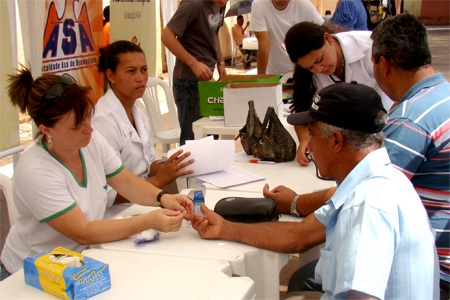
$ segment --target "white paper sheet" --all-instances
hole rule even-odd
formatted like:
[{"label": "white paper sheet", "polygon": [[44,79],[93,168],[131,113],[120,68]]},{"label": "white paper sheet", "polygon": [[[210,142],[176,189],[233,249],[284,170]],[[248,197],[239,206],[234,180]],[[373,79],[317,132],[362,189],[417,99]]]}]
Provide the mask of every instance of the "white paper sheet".
[{"label": "white paper sheet", "polygon": [[266,179],[265,177],[248,172],[234,166],[226,170],[221,171],[207,174],[199,176],[197,176],[197,179],[202,180],[211,184],[219,188],[224,188],[238,185],[252,182]]},{"label": "white paper sheet", "polygon": [[202,139],[186,141],[186,144],[177,148],[169,150],[168,157],[180,149],[183,149],[184,152],[192,152],[188,159],[195,159],[194,163],[182,169],[183,170],[194,170],[194,173],[189,175],[189,177],[195,177],[200,175],[225,170],[231,168],[234,156],[235,140],[214,140],[212,136],[210,136]]}]

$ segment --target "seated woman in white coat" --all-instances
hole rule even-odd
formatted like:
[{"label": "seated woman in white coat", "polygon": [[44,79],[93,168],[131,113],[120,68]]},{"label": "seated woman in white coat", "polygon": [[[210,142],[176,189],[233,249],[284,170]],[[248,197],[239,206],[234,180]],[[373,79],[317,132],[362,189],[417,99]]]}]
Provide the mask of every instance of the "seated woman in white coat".
[{"label": "seated woman in white coat", "polygon": [[[146,58],[142,49],[130,41],[121,40],[101,48],[98,66],[99,71],[104,73],[111,88],[101,97],[96,105],[95,114],[92,120],[93,127],[103,135],[116,152],[126,167],[136,175],[148,181],[159,188],[163,188],[173,183],[180,176],[190,174],[192,170],[181,170],[191,164],[193,160],[185,159],[191,154],[178,151],[162,163],[155,160],[155,155],[152,141],[149,136],[150,132],[146,117],[136,104],[136,100],[143,96],[148,78]],[[128,202],[113,189],[108,188],[108,206],[121,203]],[[110,208],[107,218],[121,210]]]}]

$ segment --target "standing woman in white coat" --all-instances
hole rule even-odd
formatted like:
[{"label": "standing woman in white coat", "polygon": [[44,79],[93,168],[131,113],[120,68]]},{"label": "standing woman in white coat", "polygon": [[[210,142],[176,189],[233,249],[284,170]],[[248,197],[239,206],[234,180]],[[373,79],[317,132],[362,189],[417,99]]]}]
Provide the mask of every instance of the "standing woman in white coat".
[{"label": "standing woman in white coat", "polygon": [[[285,48],[292,62],[296,64],[294,75],[294,103],[292,110],[296,112],[308,110],[315,95],[323,88],[335,83],[356,81],[374,88],[382,97],[386,111],[388,111],[393,102],[386,96],[382,92],[378,86],[373,73],[373,64],[371,60],[372,46],[372,41],[370,37],[371,31],[352,31],[330,34],[328,28],[311,22],[301,22],[291,27],[285,37]],[[309,134],[306,126],[294,126],[299,140],[299,146],[297,152],[297,162],[305,167],[310,161],[306,156]]]},{"label": "standing woman in white coat", "polygon": [[[104,73],[110,86],[106,94],[99,99],[92,122],[94,128],[102,134],[113,148],[124,164],[131,172],[158,187],[163,188],[172,183],[180,176],[190,174],[192,170],[182,171],[180,170],[194,161],[185,159],[191,154],[178,151],[162,163],[155,160],[153,143],[149,136],[150,131],[145,114],[136,106],[136,100],[143,96],[148,78],[148,68],[143,50],[137,45],[129,41],[121,40],[101,48],[98,66],[99,71]],[[108,206],[119,203],[128,202],[114,190],[109,187],[108,192]],[[117,213],[116,209],[111,214]]]}]

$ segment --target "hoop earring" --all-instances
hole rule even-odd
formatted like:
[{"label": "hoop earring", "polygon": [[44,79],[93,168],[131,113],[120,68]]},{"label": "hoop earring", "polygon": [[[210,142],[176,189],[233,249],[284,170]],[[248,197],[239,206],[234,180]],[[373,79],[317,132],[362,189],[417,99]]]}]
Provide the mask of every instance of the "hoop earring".
[{"label": "hoop earring", "polygon": [[52,148],[53,144],[52,145],[51,135],[47,135],[47,145],[49,149]]}]

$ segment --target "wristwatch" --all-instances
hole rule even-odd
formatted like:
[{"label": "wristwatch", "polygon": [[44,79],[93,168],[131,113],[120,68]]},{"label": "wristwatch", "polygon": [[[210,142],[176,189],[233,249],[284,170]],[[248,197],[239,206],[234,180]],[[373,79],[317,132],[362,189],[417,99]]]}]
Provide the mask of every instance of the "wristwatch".
[{"label": "wristwatch", "polygon": [[225,65],[225,61],[221,61],[217,64],[220,65]]},{"label": "wristwatch", "polygon": [[157,204],[162,208],[164,208],[161,202],[161,199],[164,194],[167,194],[167,192],[163,190],[161,190],[158,194],[156,198]]},{"label": "wristwatch", "polygon": [[300,195],[297,194],[293,199],[290,210],[290,214],[293,216],[298,217],[300,217],[300,215],[297,210],[297,202],[300,196]]}]

